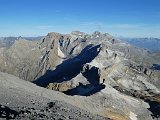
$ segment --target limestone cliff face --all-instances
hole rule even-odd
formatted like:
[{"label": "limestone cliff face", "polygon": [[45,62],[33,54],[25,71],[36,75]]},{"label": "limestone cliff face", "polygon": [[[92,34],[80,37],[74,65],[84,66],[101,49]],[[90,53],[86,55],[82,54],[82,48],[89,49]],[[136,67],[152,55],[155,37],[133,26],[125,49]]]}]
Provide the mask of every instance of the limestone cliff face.
[{"label": "limestone cliff face", "polygon": [[[140,65],[144,66],[143,71],[153,79],[158,80],[158,76],[157,72],[152,70],[148,69],[154,63],[156,63],[158,58],[154,59],[153,55],[150,55],[146,50],[140,49],[135,48],[128,44],[122,42],[114,38],[110,35],[105,33],[104,35],[99,32],[95,32],[91,35],[86,34],[78,31],[75,31],[70,34],[65,35],[58,33],[53,32],[49,33],[39,41],[30,41],[26,40],[21,37],[18,38],[13,45],[9,48],[0,48],[1,55],[0,64],[1,65],[0,70],[4,72],[9,72],[7,73],[13,74],[23,79],[31,81],[38,78],[44,74],[48,70],[52,70],[56,68],[56,66],[63,62],[63,61],[76,56],[81,53],[84,48],[91,44],[96,45],[101,45],[101,49],[99,54],[90,64],[99,68],[103,68],[103,69],[123,61],[122,59],[126,59],[135,62],[139,67]],[[145,72],[145,67],[147,68]]]},{"label": "limestone cliff face", "polygon": [[16,75],[22,79],[32,81],[43,75],[47,70],[54,69],[58,65],[64,60],[69,58],[80,53],[80,52],[83,48],[83,41],[82,44],[79,37],[72,34],[70,35],[63,35],[59,33],[51,32],[52,33],[48,33],[48,35],[44,37],[39,41],[30,41],[20,37],[15,40],[15,43],[9,48],[1,48],[0,51],[1,52],[0,57],[1,57],[0,62],[0,71],[5,72]]},{"label": "limestone cliff face", "polygon": [[8,73],[13,74],[27,80],[32,79],[33,79],[33,72],[34,72],[37,70],[33,68],[35,67],[40,56],[40,51],[38,49],[37,44],[38,43],[29,41],[19,38],[21,39],[16,40],[14,44],[8,49],[5,49],[2,54],[3,55],[2,57],[3,61],[1,61],[1,70]]},{"label": "limestone cliff face", "polygon": [[22,38],[17,39],[13,45],[8,49],[3,50],[1,60],[1,71],[16,75],[17,76],[25,80],[29,80],[29,81],[33,80],[39,76],[43,75],[48,69],[53,68],[61,62],[61,58],[58,55],[58,40],[60,39],[61,35],[56,33],[50,33],[40,41],[29,41]]}]

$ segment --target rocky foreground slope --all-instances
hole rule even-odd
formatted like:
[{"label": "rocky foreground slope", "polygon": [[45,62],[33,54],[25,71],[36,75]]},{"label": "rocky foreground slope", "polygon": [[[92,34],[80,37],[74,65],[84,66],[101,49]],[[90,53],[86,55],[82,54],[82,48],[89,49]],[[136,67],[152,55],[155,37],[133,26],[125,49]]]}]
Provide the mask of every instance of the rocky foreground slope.
[{"label": "rocky foreground slope", "polygon": [[[87,111],[93,114],[97,114],[107,119],[122,120],[146,120],[159,119],[160,113],[160,71],[156,68],[159,64],[159,57],[156,56],[145,50],[136,48],[128,44],[116,39],[107,33],[103,34],[99,32],[95,32],[91,35],[86,34],[78,31],[75,31],[70,34],[65,35],[57,33],[50,33],[39,41],[28,41],[22,38],[17,39],[13,45],[9,48],[0,48],[0,71],[12,74],[28,81],[32,81],[34,83],[25,82],[25,81],[18,83],[13,80],[11,84],[18,84],[15,88],[23,86],[24,90],[34,92],[39,95],[39,99],[44,99],[63,101],[68,104]],[[0,76],[3,76],[2,72]],[[103,119],[102,117],[97,119]],[[2,81],[4,81],[3,77]]]},{"label": "rocky foreground slope", "polygon": [[0,73],[0,120],[2,119],[6,119],[29,120],[64,120],[69,119],[73,120],[78,119],[87,120],[85,119],[94,120],[100,119],[104,120],[108,118],[101,117],[97,115],[92,114],[86,111],[73,106],[64,102],[65,97],[68,97],[64,95],[59,95],[59,93],[47,90],[48,89],[41,88],[33,84],[20,79],[14,76],[4,73]]}]

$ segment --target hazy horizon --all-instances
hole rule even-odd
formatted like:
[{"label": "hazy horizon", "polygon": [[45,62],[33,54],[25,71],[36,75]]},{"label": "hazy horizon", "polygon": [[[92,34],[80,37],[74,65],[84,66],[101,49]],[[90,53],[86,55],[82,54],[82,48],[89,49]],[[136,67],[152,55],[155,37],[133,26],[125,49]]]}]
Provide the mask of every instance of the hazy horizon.
[{"label": "hazy horizon", "polygon": [[[12,37],[19,38],[17,37],[28,38],[34,38],[43,37],[47,35],[48,33],[53,32],[60,33],[61,34],[65,34],[63,35],[68,34],[70,34],[72,31],[68,33],[64,33],[53,31],[47,31],[49,32],[43,35],[27,36],[20,35],[18,36],[19,35],[15,36],[0,36],[0,38],[5,38]],[[126,39],[130,39],[134,38],[137,39],[135,38],[139,39],[143,38],[141,39],[145,38],[149,38],[147,39],[151,38],[155,39],[154,38],[156,39],[160,39],[160,37],[151,37],[147,36],[149,37],[143,36],[145,37],[141,36],[143,37],[130,36],[126,36],[118,35],[111,34],[107,32],[103,32],[99,31],[100,32],[103,34],[103,33],[107,33],[111,35],[116,38],[123,39],[123,38]],[[91,34],[90,35],[94,33],[96,31],[89,33],[84,32],[87,34]],[[79,31],[82,32],[84,31]]]},{"label": "hazy horizon", "polygon": [[66,34],[76,30],[82,31],[87,33],[91,33],[97,30],[103,32],[108,33],[115,36],[132,37],[149,37],[160,38],[160,9],[159,4],[160,6],[160,1],[158,0],[98,0],[54,0],[11,0],[1,0],[0,5],[0,13],[1,17],[0,22],[0,37],[17,36],[31,37],[42,36],[46,35],[49,32],[57,32]]}]

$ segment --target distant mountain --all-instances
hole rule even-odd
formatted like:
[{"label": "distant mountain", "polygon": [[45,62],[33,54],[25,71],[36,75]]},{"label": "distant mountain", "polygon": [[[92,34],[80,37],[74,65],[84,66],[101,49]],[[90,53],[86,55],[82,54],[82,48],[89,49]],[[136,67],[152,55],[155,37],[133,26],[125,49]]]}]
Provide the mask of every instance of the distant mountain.
[{"label": "distant mountain", "polygon": [[0,37],[0,48],[3,47],[8,47],[12,45],[13,43],[14,45],[14,43],[17,38],[18,37]]},{"label": "distant mountain", "polygon": [[120,38],[125,41],[126,41],[132,45],[136,46],[137,47],[143,48],[153,52],[158,51],[160,51],[160,39],[158,38]]},{"label": "distant mountain", "polygon": [[[15,43],[15,40],[19,39],[21,37],[22,39],[21,35],[20,37],[0,37],[0,48],[5,47],[9,48],[11,46]],[[43,36],[38,36],[40,37],[22,37],[25,39],[29,41],[36,41],[40,40]]]}]

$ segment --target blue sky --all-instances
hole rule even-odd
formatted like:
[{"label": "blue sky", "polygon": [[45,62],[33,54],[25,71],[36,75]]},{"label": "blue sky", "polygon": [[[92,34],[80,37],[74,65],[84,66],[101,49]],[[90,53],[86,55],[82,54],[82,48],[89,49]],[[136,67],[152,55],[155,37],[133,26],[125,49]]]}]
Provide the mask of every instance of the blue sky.
[{"label": "blue sky", "polygon": [[96,30],[109,33],[113,35],[123,36],[130,37],[160,37],[160,0],[0,0],[0,36],[34,36],[45,35],[49,32],[56,31],[54,32],[69,33],[74,30],[85,31],[83,32],[91,33]]}]

